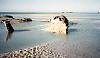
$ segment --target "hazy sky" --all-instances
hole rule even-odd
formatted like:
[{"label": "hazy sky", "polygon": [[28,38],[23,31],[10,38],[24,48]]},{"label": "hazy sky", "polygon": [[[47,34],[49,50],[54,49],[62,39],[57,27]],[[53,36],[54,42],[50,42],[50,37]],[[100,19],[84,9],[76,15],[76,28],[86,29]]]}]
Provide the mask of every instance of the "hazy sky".
[{"label": "hazy sky", "polygon": [[100,0],[0,0],[0,12],[9,11],[14,12],[18,11],[19,12],[23,12],[21,11],[25,12],[29,12],[40,11],[40,12],[45,11],[43,12],[47,11],[48,13],[48,11],[53,12],[57,11],[55,12],[62,11],[68,11],[81,12],[85,12],[90,11],[90,12],[94,11],[92,12],[100,10]]}]

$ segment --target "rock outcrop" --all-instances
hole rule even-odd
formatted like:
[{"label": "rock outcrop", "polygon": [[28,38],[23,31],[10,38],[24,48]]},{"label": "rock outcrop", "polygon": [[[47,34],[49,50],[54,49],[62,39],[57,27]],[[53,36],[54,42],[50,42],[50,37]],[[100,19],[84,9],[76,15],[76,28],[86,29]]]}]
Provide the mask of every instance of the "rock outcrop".
[{"label": "rock outcrop", "polygon": [[54,20],[58,19],[59,21],[63,21],[61,22],[66,24],[67,27],[68,25],[68,20],[64,15],[61,15],[59,16],[54,17],[53,21]]},{"label": "rock outcrop", "polygon": [[55,33],[61,33],[66,34],[67,31],[68,33],[68,19],[63,15],[59,15],[61,16],[55,16],[51,21],[50,19],[50,23],[46,25],[48,26],[45,27],[48,27],[44,29],[44,30]]},{"label": "rock outcrop", "polygon": [[5,20],[7,21],[2,21],[7,29],[8,31],[9,32],[13,32],[14,30],[9,20]]}]

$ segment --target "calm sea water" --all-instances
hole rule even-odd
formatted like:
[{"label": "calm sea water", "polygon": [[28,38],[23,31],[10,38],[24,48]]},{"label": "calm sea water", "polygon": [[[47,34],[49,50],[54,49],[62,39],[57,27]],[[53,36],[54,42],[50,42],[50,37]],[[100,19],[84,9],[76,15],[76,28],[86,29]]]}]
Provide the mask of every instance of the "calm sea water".
[{"label": "calm sea water", "polygon": [[47,21],[51,18],[56,15],[59,15],[57,14],[0,14],[3,15],[11,15],[15,17],[16,18],[23,18],[28,17],[32,19],[34,21],[30,22],[24,23],[13,24],[12,26],[14,27],[15,31],[15,32],[9,34],[6,30],[4,25],[1,22],[0,25],[0,53],[5,52],[7,52],[13,50],[17,50],[22,48],[26,48],[30,47],[43,43],[55,40],[64,39],[69,39],[65,42],[72,42],[77,43],[81,42],[81,43],[83,42],[89,46],[91,48],[97,48],[97,52],[98,50],[100,53],[100,36],[99,38],[100,34],[100,14],[94,13],[61,13],[66,16],[70,22],[74,22],[78,24],[74,24],[72,25],[71,23],[68,31],[68,34],[66,35],[55,34],[41,30],[42,29],[44,28],[44,24],[48,23],[46,22],[40,22],[43,21]]}]

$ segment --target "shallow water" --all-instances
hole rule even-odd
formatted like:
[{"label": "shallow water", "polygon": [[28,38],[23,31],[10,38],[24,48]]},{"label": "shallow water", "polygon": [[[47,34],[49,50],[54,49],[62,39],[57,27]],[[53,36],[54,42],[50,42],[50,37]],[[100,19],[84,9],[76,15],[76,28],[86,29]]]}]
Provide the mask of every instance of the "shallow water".
[{"label": "shallow water", "polygon": [[[99,38],[100,32],[100,15],[99,17],[100,14],[80,14],[76,15],[77,17],[75,22],[79,23],[78,24],[70,26],[69,29],[68,39],[63,40],[67,43],[64,44],[67,44],[63,46],[66,46],[62,48],[64,49],[62,50],[65,55],[66,53],[68,57],[69,54],[71,57],[72,58],[100,58],[100,44],[99,46],[100,42],[100,36]],[[74,22],[74,19],[73,20]]]},{"label": "shallow water", "polygon": [[[88,51],[92,53],[93,52],[95,54],[96,52],[99,56],[100,52],[100,36],[99,38],[100,32],[100,14],[92,13],[62,13],[69,19],[70,23],[71,21],[76,23],[78,24],[70,24],[69,31],[68,29],[68,34],[64,35],[56,34],[40,30],[43,28],[44,28],[44,24],[48,23],[46,22],[39,22],[42,21],[47,20],[47,21],[53,16],[58,14],[9,14],[15,17],[29,17],[33,19],[33,22],[23,23],[13,24],[13,26],[15,30],[16,31],[12,33],[8,33],[6,30],[5,32],[5,28],[3,24],[0,24],[0,53],[9,51],[14,50],[18,50],[18,49],[31,47],[35,45],[36,45],[50,41],[57,40],[65,40],[66,44],[67,47],[71,48],[71,44],[73,45],[74,43],[74,47],[84,47],[82,48],[89,47],[84,50],[87,50],[84,52]],[[82,52],[84,49],[81,49]],[[73,50],[75,49],[73,48],[72,48]],[[91,51],[89,50],[93,50]]]}]

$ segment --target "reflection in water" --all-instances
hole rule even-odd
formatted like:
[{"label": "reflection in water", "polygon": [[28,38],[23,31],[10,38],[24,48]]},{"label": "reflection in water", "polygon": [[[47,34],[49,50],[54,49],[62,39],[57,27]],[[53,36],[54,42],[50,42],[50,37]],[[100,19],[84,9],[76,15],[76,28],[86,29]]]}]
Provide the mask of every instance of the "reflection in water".
[{"label": "reflection in water", "polygon": [[[13,34],[13,32],[7,32],[6,43],[10,38],[11,40],[11,38]],[[29,31],[31,30],[27,30],[23,29],[25,30],[14,30],[14,32],[20,32]]]},{"label": "reflection in water", "polygon": [[69,25],[66,30],[66,34],[71,33],[69,32],[74,32],[79,31],[75,28],[72,28],[79,23],[75,22],[71,22],[70,20]]},{"label": "reflection in water", "polygon": [[11,39],[13,32],[8,32],[6,39],[6,43],[9,39]]},{"label": "reflection in water", "polygon": [[14,32],[19,32],[30,31],[29,29],[25,29],[21,30],[14,30]]},{"label": "reflection in water", "polygon": [[75,28],[71,28],[73,27],[69,28],[69,27],[77,24],[70,23],[66,30],[66,34],[71,33],[69,32],[74,32],[79,31]]},{"label": "reflection in water", "polygon": [[66,32],[67,35],[68,33],[68,28],[70,27],[67,27]]}]

